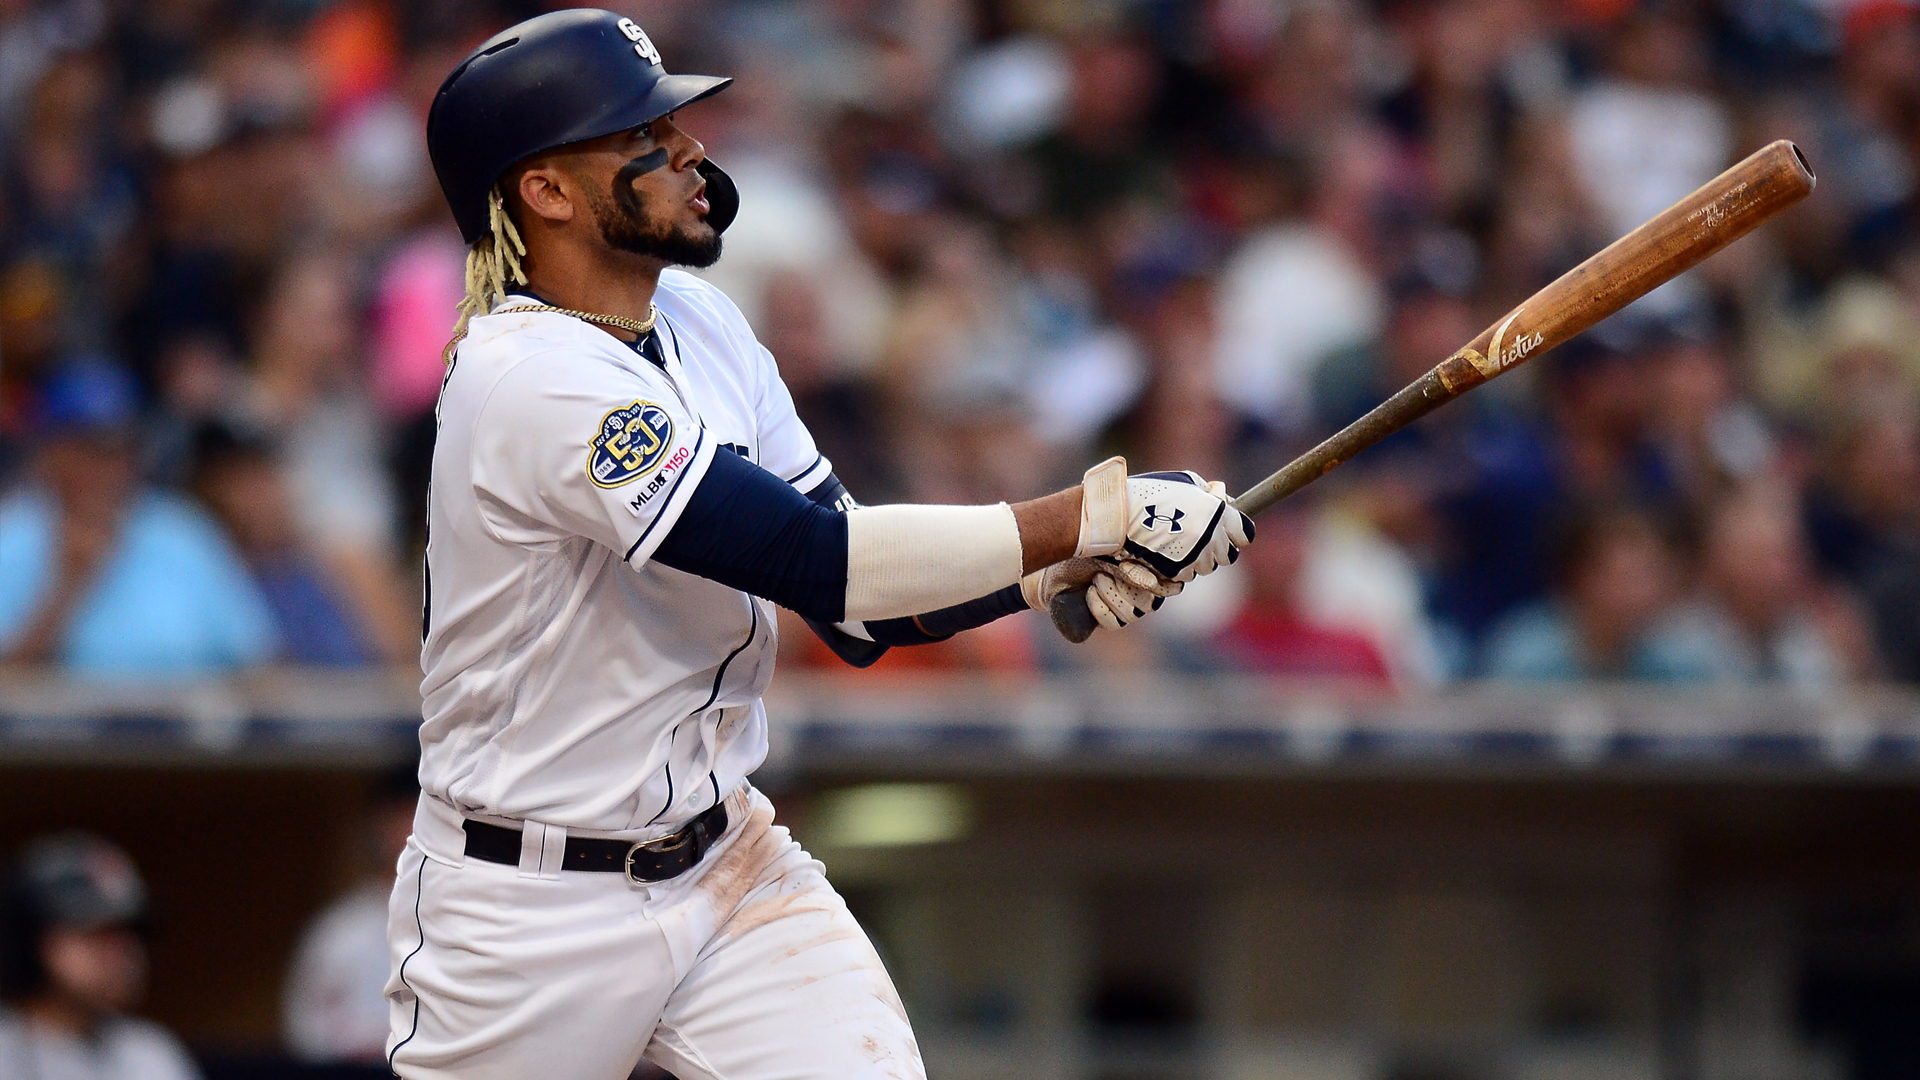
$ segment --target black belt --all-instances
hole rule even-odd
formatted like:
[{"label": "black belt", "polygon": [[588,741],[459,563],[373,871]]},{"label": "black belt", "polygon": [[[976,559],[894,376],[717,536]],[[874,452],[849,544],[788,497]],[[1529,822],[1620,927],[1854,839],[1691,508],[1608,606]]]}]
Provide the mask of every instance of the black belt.
[{"label": "black belt", "polygon": [[[656,882],[670,879],[695,866],[728,826],[728,817],[723,803],[714,805],[672,835],[643,843],[601,838],[567,837],[560,869],[593,872],[621,872],[635,882]],[[498,864],[518,865],[521,857],[522,831],[469,819],[464,822],[466,856]]]}]

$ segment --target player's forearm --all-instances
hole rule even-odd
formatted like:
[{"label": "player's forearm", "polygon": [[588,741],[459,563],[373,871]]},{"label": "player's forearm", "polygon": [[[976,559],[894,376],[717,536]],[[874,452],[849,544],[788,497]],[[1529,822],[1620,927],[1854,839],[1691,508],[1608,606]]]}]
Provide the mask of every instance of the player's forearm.
[{"label": "player's forearm", "polygon": [[1077,486],[1044,497],[1013,504],[1012,509],[1018,528],[1022,554],[1022,573],[1028,573],[1049,566],[1073,556],[1080,536],[1083,490]]},{"label": "player's forearm", "polygon": [[[1032,608],[1018,583],[964,601],[902,617],[844,623],[837,628],[816,623],[815,628],[839,656],[860,667],[872,663],[886,647],[930,644]],[[1020,544],[1023,576],[1072,557],[1082,533],[1083,489],[1078,487],[1011,505]],[[836,477],[809,496],[822,505],[851,505]]]},{"label": "player's forearm", "polygon": [[[884,646],[910,646],[934,643],[1031,608],[1017,582],[981,596],[909,616],[865,621],[859,628],[866,640]],[[1021,551],[1023,575],[1071,557],[1079,538],[1082,490],[1075,488],[1012,505]]]},{"label": "player's forearm", "polygon": [[[947,636],[992,619],[968,622],[987,610],[977,604],[1016,584],[1021,576],[1072,557],[1084,535],[1082,487],[1075,487],[1036,499],[987,507],[907,506],[858,507],[848,511],[850,556],[847,618],[865,621],[932,618],[941,628],[934,636]],[[1010,512],[1012,531],[1007,533],[1005,512]]]},{"label": "player's forearm", "polygon": [[[985,625],[1008,615],[1032,609],[1020,585],[1012,585],[969,600],[905,617],[832,624],[809,618],[809,625],[838,657],[856,667],[869,667],[892,647],[925,645],[944,641],[959,633]],[[1076,524],[1079,511],[1078,502],[1056,495],[1011,506],[1021,543],[1023,564],[1049,556],[1044,544],[1058,538],[1062,518]],[[843,512],[858,506],[836,476],[831,475],[806,494],[814,504]]]}]

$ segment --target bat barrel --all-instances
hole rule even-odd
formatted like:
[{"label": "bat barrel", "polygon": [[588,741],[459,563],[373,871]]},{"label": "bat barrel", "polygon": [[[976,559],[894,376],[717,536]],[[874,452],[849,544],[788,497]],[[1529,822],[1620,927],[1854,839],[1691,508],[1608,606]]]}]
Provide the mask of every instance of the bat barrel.
[{"label": "bat barrel", "polygon": [[1235,505],[1255,516],[1376,442],[1464,392],[1554,348],[1711,256],[1811,192],[1816,179],[1800,149],[1785,139],[1767,145],[1540,290],[1431,371],[1358,420],[1238,497]]},{"label": "bat barrel", "polygon": [[[1235,505],[1250,516],[1257,515],[1378,441],[1474,387],[1548,351],[1706,259],[1811,192],[1816,179],[1804,156],[1790,141],[1778,140],[1759,150],[1539,291],[1453,355],[1359,419],[1236,498]],[[1079,592],[1056,597],[1050,614],[1068,640],[1085,641],[1096,625]]]}]

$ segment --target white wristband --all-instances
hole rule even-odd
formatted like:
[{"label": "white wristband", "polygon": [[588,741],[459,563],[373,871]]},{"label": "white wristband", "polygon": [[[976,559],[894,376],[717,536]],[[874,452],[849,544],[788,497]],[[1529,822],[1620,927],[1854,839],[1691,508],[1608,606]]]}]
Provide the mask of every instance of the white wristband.
[{"label": "white wristband", "polygon": [[1130,519],[1127,467],[1124,457],[1115,456],[1087,470],[1083,478],[1083,497],[1078,538],[1074,554],[1079,557],[1093,557],[1113,554],[1123,549]]},{"label": "white wristband", "polygon": [[905,617],[937,610],[987,595],[1019,581],[1024,561],[1017,521],[1007,503],[985,506],[893,505],[857,507],[846,512],[848,532],[848,576],[844,619],[858,621]]}]

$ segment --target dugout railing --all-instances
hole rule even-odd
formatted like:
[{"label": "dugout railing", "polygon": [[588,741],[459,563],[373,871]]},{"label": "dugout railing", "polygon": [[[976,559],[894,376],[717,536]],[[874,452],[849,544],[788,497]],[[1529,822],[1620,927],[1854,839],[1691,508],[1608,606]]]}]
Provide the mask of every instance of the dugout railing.
[{"label": "dugout railing", "polygon": [[[768,698],[773,770],[910,768],[1281,773],[1316,771],[1483,773],[1523,772],[1780,773],[1813,777],[1920,779],[1920,690],[1860,685],[1816,693],[1769,685],[1675,688],[1598,684],[1471,684],[1412,694],[1313,681],[1102,673],[1017,676],[953,673],[901,675],[781,672]],[[419,711],[413,673],[273,669],[220,681],[157,683],[96,682],[15,670],[0,678],[0,762],[380,765],[408,754]]]}]

